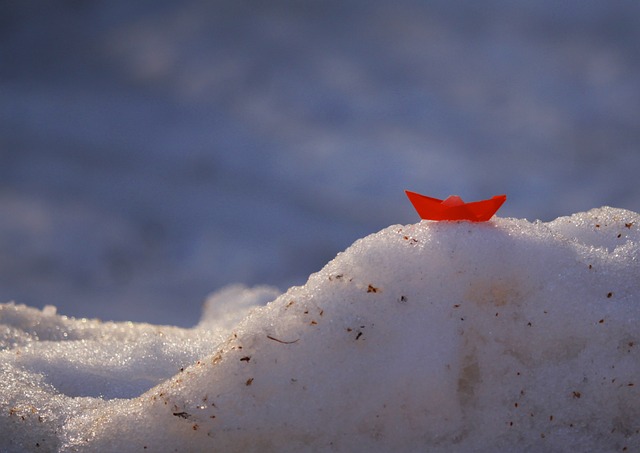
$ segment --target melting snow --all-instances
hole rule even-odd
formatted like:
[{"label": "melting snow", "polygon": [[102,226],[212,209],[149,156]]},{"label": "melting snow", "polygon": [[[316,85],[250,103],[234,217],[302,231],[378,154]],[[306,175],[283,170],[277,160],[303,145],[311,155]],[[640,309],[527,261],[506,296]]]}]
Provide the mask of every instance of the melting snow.
[{"label": "melting snow", "polygon": [[640,313],[639,214],[619,209],[603,208],[546,223],[498,217],[487,223],[422,222],[412,225],[395,225],[357,241],[302,285],[279,296],[273,288],[228,287],[208,300],[201,323],[193,329],[130,323],[107,323],[58,315],[54,306],[39,310],[15,304],[0,305],[1,376],[0,450],[5,451],[309,451],[463,451],[486,452],[531,451],[640,451]]}]

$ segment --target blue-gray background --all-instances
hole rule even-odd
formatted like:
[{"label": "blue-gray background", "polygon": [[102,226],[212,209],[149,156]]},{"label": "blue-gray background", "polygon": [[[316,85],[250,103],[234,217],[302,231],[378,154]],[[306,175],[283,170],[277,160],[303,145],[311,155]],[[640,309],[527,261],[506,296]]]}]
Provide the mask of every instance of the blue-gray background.
[{"label": "blue-gray background", "polygon": [[509,198],[499,215],[547,220],[604,205],[640,210],[640,1],[475,1],[159,1],[18,1],[0,2],[0,299],[39,307],[53,303],[64,315],[184,325],[196,324],[205,295],[227,283],[270,284],[283,289],[299,283],[358,238],[392,224],[418,221],[402,190],[409,189],[441,198],[453,193],[470,200],[507,192]]}]

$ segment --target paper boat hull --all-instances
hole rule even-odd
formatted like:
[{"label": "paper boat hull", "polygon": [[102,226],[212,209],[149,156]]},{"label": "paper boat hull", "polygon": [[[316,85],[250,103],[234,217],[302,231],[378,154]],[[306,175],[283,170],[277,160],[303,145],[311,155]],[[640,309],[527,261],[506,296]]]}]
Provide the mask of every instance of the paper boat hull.
[{"label": "paper boat hull", "polygon": [[506,195],[501,195],[495,196],[489,199],[473,202],[459,204],[454,206],[443,204],[443,200],[429,197],[413,192],[405,191],[408,197],[421,218],[426,220],[445,221],[461,221],[482,222],[487,221],[493,216],[506,200]]}]

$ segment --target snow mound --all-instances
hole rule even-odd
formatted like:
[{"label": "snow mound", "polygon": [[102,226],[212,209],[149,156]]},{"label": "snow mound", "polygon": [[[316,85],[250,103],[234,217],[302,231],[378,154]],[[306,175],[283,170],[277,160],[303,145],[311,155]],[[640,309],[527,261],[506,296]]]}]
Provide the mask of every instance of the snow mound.
[{"label": "snow mound", "polygon": [[[545,223],[498,217],[487,223],[422,222],[405,226],[396,225],[359,240],[299,287],[294,287],[267,305],[259,306],[277,294],[272,289],[231,287],[213,296],[198,327],[185,329],[128,323],[118,324],[64,318],[49,307],[42,311],[7,303],[0,312],[2,379],[0,385],[2,451],[310,451],[460,451],[489,452],[528,451],[640,451],[640,313],[639,214],[607,207]],[[248,314],[236,326],[229,327],[240,315]],[[227,312],[238,301],[237,314]]]}]

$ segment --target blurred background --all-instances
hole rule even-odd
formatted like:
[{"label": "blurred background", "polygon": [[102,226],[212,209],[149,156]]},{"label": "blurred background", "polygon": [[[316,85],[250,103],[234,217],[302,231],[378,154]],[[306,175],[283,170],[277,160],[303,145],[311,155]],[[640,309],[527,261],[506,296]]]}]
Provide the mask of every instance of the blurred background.
[{"label": "blurred background", "polygon": [[300,284],[353,241],[392,224],[417,222],[418,218],[402,191],[407,189],[442,198],[455,193],[470,201],[506,192],[508,200],[498,215],[546,220],[606,205],[640,211],[640,2],[575,0],[351,1],[70,0],[52,1],[11,0],[0,2],[0,302],[14,301],[38,307],[53,303],[65,315],[191,326],[197,322],[205,295],[229,283],[273,284],[282,290]]}]

